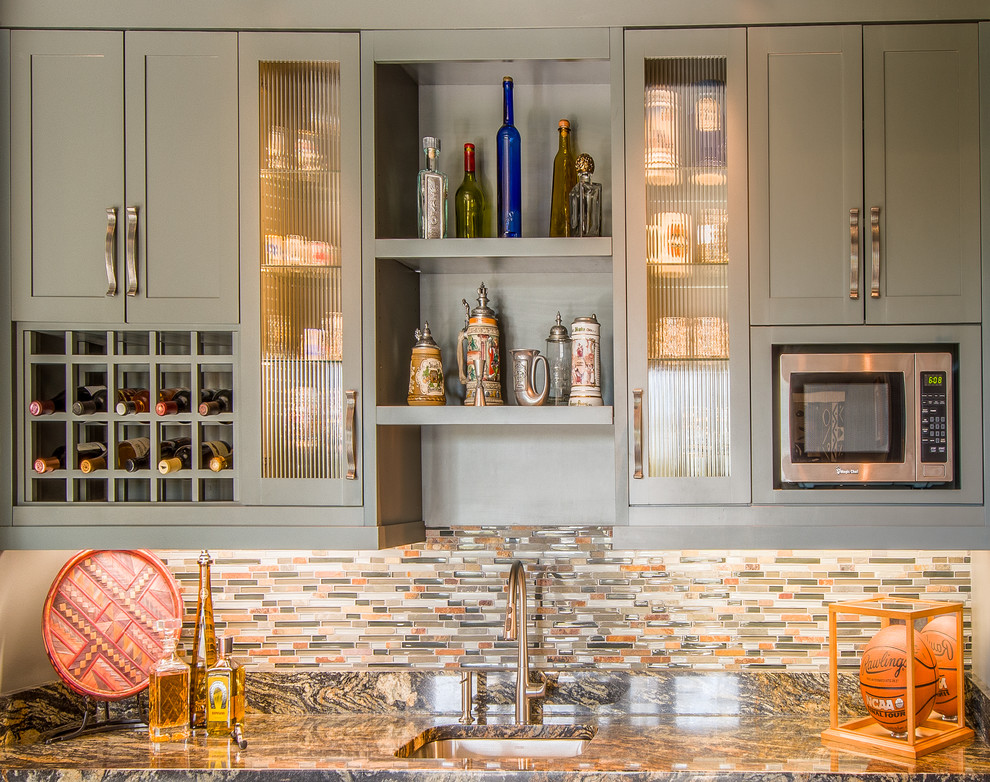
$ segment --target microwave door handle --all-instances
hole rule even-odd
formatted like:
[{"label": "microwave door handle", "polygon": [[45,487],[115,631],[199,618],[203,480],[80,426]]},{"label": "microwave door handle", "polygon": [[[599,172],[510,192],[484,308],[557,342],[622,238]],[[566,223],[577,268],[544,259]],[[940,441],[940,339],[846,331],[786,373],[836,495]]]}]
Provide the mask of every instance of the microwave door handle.
[{"label": "microwave door handle", "polygon": [[850,210],[850,265],[849,298],[854,300],[859,298],[859,278],[860,274],[859,251],[859,208],[854,208]]},{"label": "microwave door handle", "polygon": [[879,219],[880,211],[880,207],[874,205],[871,209],[871,246],[872,262],[871,289],[870,294],[872,298],[880,298],[880,223]]}]

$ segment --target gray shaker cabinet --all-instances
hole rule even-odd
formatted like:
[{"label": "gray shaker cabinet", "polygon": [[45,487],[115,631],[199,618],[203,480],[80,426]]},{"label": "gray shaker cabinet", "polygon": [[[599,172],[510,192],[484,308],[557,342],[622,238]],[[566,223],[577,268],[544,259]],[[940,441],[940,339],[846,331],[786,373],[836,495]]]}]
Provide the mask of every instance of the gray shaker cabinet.
[{"label": "gray shaker cabinet", "polygon": [[12,291],[14,320],[143,324],[236,323],[238,319],[237,41],[234,33],[55,31],[13,31],[12,36]]},{"label": "gray shaker cabinet", "polygon": [[749,34],[750,227],[751,317],[753,324],[816,324],[980,322],[980,227],[978,37],[976,24],[754,28]]}]

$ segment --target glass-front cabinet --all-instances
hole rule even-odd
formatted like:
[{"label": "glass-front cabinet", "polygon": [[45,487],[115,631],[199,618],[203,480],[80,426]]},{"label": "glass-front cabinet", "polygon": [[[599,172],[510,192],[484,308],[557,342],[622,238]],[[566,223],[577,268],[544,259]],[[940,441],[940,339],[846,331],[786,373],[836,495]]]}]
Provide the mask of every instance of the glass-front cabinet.
[{"label": "glass-front cabinet", "polygon": [[240,466],[247,504],[354,506],[362,504],[362,477],[358,469],[357,392],[360,381],[360,230],[358,36],[341,34],[242,34],[240,38],[242,225],[242,310],[245,356],[243,365],[245,409],[257,412],[257,419],[244,423],[247,443]]},{"label": "glass-front cabinet", "polygon": [[628,31],[625,40],[627,240],[630,503],[634,505],[748,503],[749,495],[745,30]]}]

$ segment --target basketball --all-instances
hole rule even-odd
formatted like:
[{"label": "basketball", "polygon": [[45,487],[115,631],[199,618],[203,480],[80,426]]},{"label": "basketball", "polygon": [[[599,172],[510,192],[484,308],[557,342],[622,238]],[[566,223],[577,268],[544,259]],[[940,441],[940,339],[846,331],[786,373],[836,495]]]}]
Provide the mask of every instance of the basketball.
[{"label": "basketball", "polygon": [[954,614],[945,614],[932,619],[921,631],[921,636],[932,652],[936,665],[938,681],[934,710],[945,717],[954,717],[958,712],[957,690],[958,677],[957,658],[958,647],[956,639],[956,618]]},{"label": "basketball", "polygon": [[[907,728],[907,648],[906,625],[898,624],[881,629],[869,642],[862,655],[860,667],[860,691],[870,715],[881,725],[893,733],[904,733]],[[934,657],[918,631],[914,631],[914,665],[916,726],[928,717],[933,708],[937,691],[938,679]]]}]

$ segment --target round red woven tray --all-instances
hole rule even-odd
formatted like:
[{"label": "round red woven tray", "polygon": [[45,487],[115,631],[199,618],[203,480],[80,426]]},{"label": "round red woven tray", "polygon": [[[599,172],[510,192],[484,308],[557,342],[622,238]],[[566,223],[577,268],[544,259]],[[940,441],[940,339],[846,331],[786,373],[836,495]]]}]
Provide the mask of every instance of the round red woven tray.
[{"label": "round red woven tray", "polygon": [[57,673],[76,692],[101,700],[117,700],[135,695],[147,686],[150,672],[161,655],[162,646],[155,627],[157,619],[183,618],[183,603],[177,583],[164,564],[150,551],[84,550],[73,556],[63,567],[53,583],[45,602],[43,617],[43,637],[48,655]]}]

